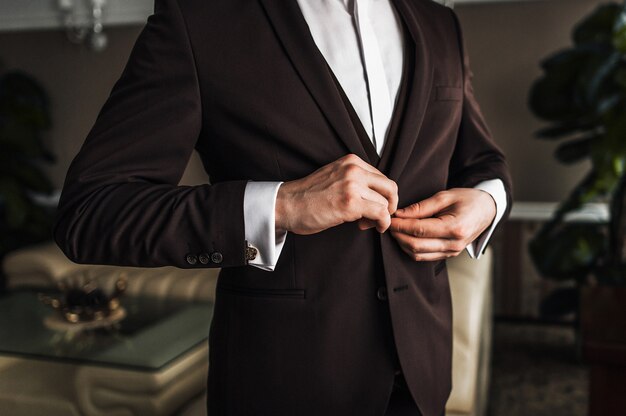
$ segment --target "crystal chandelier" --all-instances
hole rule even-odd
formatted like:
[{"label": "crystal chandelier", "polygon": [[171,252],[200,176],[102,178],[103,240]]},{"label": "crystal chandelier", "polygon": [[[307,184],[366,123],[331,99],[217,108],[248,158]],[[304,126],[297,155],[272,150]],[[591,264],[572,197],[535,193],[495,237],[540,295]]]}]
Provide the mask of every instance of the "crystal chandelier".
[{"label": "crystal chandelier", "polygon": [[[80,44],[84,43],[90,48],[95,51],[101,51],[106,48],[108,41],[107,35],[103,31],[103,11],[106,4],[106,0],[58,0],[58,7],[62,14],[63,22],[68,39],[74,43]],[[77,10],[77,1],[85,1],[88,5],[88,10],[90,10],[88,22],[84,23],[80,22]]]}]

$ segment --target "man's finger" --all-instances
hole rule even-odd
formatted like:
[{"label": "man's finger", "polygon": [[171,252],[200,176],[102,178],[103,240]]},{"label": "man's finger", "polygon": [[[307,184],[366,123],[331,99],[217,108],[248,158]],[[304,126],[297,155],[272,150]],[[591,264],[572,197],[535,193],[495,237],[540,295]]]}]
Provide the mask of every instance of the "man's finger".
[{"label": "man's finger", "polygon": [[[412,246],[404,243],[400,241],[398,241],[400,247],[412,260],[417,261],[432,261],[450,258],[456,256],[461,252],[452,251],[430,252],[415,252]],[[406,236],[401,234],[397,234],[397,236]],[[396,236],[395,233],[392,232],[392,235]]]},{"label": "man's finger", "polygon": [[435,253],[439,252],[454,253],[462,251],[465,247],[464,243],[459,240],[440,238],[418,238],[402,233],[391,231],[392,236],[401,244],[411,249],[412,253]]},{"label": "man's finger", "polygon": [[350,163],[352,163],[369,172],[381,175],[383,174],[378,169],[366,162],[358,156],[355,154],[350,154],[343,157],[345,158],[343,159]]},{"label": "man's finger", "polygon": [[388,202],[388,212],[391,214],[397,210],[398,198],[398,189],[396,183],[390,180],[383,175],[369,172],[364,175],[364,178],[369,188],[377,192],[386,198]]},{"label": "man's finger", "polygon": [[426,218],[431,217],[452,205],[454,201],[449,195],[444,192],[439,192],[431,197],[403,208],[396,211],[395,215],[400,218]]},{"label": "man's finger", "polygon": [[365,230],[376,227],[376,222],[372,220],[365,218],[361,218],[358,222],[358,226],[360,230]]},{"label": "man's finger", "polygon": [[440,217],[420,219],[406,218],[392,218],[391,223],[390,230],[396,232],[406,234],[414,237],[425,238],[441,238],[454,239],[458,236],[454,232],[449,215]]},{"label": "man's finger", "polygon": [[404,252],[408,255],[415,261],[433,261],[447,259],[451,257],[458,255],[457,253],[448,253],[444,252],[434,253],[424,253],[414,254],[402,248]]},{"label": "man's finger", "polygon": [[361,195],[361,198],[368,201],[375,202],[382,205],[388,206],[389,203],[386,197],[375,191],[370,188],[365,187],[360,191]]},{"label": "man's finger", "polygon": [[364,170],[368,172],[375,173],[382,176],[382,172],[377,169],[353,153],[346,155],[338,160],[342,163],[344,163],[347,165],[352,165],[357,166]]},{"label": "man's finger", "polygon": [[378,232],[383,233],[388,229],[391,222],[391,218],[387,210],[387,206],[366,200],[363,200],[362,209],[361,213],[362,217],[374,221],[376,224],[376,228]]}]

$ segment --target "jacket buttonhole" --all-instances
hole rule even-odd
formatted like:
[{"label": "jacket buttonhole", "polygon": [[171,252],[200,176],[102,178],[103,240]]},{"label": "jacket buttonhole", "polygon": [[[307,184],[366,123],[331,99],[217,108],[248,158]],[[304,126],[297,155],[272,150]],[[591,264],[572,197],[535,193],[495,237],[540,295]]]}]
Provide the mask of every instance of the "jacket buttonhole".
[{"label": "jacket buttonhole", "polygon": [[394,288],[393,289],[394,292],[398,292],[403,291],[408,289],[408,285],[405,284]]}]

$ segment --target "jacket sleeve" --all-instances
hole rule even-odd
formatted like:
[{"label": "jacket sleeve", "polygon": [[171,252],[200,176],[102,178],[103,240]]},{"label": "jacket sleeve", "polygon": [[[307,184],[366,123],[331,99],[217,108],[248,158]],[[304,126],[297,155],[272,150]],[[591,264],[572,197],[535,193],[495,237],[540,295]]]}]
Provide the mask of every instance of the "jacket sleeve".
[{"label": "jacket sleeve", "polygon": [[485,180],[502,179],[507,196],[507,206],[502,220],[507,218],[512,206],[512,183],[506,160],[501,150],[493,140],[475,97],[471,81],[473,76],[465,46],[460,25],[458,18],[453,10],[449,9],[453,18],[463,65],[463,104],[462,117],[456,144],[450,165],[449,172],[448,187],[473,187]]},{"label": "jacket sleeve", "polygon": [[64,183],[53,232],[54,239],[69,259],[82,263],[153,267],[169,265],[183,268],[240,266],[246,264],[243,210],[243,199],[246,181],[228,181],[210,185],[178,186],[202,128],[201,101],[194,57],[182,14],[176,0],[156,0],[154,11],[133,47],[128,62],[99,113],[79,152],[72,161]]}]

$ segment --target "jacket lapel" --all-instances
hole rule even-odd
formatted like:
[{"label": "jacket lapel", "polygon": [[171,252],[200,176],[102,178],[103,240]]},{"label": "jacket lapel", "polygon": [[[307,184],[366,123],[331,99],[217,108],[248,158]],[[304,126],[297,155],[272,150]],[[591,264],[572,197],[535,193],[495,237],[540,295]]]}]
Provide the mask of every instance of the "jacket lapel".
[{"label": "jacket lapel", "polygon": [[376,166],[380,163],[380,157],[374,145],[366,131],[351,102],[345,93],[339,81],[338,81],[331,68],[329,66],[329,70],[332,76],[335,86],[339,92],[345,107],[348,111],[349,116],[352,122],[352,125],[356,132],[358,137],[368,156],[371,165]]},{"label": "jacket lapel", "polygon": [[296,0],[285,1],[277,0],[260,0],[263,7],[278,37],[296,70],[299,74],[304,84],[335,131],[350,152],[371,163],[365,150],[359,139],[350,119],[348,112],[335,85],[330,70],[324,57],[317,47]]},{"label": "jacket lapel", "polygon": [[385,143],[378,168],[391,179],[397,181],[405,167],[416,143],[429,100],[432,84],[434,66],[430,54],[430,50],[427,46],[422,28],[425,27],[421,20],[424,13],[420,13],[419,8],[423,6],[422,1],[406,0],[392,0],[406,28],[405,34],[408,33],[412,39],[404,39],[413,49],[412,54],[408,54],[405,58],[413,60],[409,64],[410,71],[406,71],[403,75],[409,78],[402,81],[402,88],[400,93],[404,93],[404,105],[399,105],[394,112],[388,136]]},{"label": "jacket lapel", "polygon": [[405,39],[413,49],[413,53],[405,58],[413,60],[409,64],[410,71],[404,71],[403,78],[404,105],[398,106],[394,111],[389,133],[379,162],[370,158],[358,135],[352,120],[333,78],[332,71],[316,45],[296,0],[283,1],[277,0],[259,0],[287,54],[306,87],[333,128],[348,150],[374,165],[391,179],[398,180],[414,148],[423,121],[431,90],[434,66],[422,31],[423,23],[419,8],[423,6],[422,1],[406,0],[391,0],[395,6],[411,39]]}]

